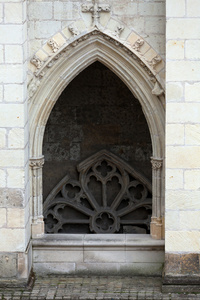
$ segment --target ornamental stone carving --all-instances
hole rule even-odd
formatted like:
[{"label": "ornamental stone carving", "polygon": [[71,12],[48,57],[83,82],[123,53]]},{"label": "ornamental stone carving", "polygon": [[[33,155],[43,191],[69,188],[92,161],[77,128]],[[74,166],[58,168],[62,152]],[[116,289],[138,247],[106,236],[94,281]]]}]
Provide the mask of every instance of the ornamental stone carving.
[{"label": "ornamental stone carving", "polygon": [[156,56],[150,61],[150,65],[155,69],[156,66],[162,61],[161,57],[157,55],[158,56]]},{"label": "ornamental stone carving", "polygon": [[98,233],[121,233],[126,232],[127,227],[138,227],[144,230],[150,229],[150,219],[152,206],[151,187],[146,179],[121,159],[106,150],[102,150],[79,164],[77,168],[79,173],[79,180],[72,179],[67,176],[57,185],[44,202],[44,215],[47,233],[68,233],[72,232],[77,233],[87,233],[91,232]]},{"label": "ornamental stone carving", "polygon": [[118,25],[113,34],[115,36],[118,38],[119,38],[124,29],[124,26],[122,25]]},{"label": "ornamental stone carving", "polygon": [[99,4],[99,1],[97,0],[93,0],[92,3],[84,4],[82,6],[82,12],[86,13],[88,12],[92,13],[92,26],[97,27],[97,29],[99,25],[100,13],[103,12],[110,12],[110,8],[111,9],[109,4]]},{"label": "ornamental stone carving", "polygon": [[140,39],[139,39],[133,44],[132,48],[138,52],[140,52],[140,49],[143,44],[144,44],[144,40]]},{"label": "ornamental stone carving", "polygon": [[164,90],[162,89],[161,88],[157,81],[156,81],[153,89],[152,92],[153,95],[160,96],[164,93]]},{"label": "ornamental stone carving", "polygon": [[160,169],[162,166],[162,164],[163,160],[158,158],[153,158],[152,156],[151,161],[153,171],[154,170]]},{"label": "ornamental stone carving", "polygon": [[50,39],[47,43],[50,48],[52,49],[53,53],[57,52],[59,48],[59,46],[56,41],[55,41],[52,39]]},{"label": "ornamental stone carving", "polygon": [[43,167],[44,163],[44,157],[39,157],[41,158],[30,158],[29,163],[30,167],[34,169],[38,169]]},{"label": "ornamental stone carving", "polygon": [[35,55],[34,55],[30,62],[38,69],[40,69],[42,67],[43,63],[43,61],[42,61]]},{"label": "ornamental stone carving", "polygon": [[79,33],[79,32],[76,26],[74,25],[69,25],[68,28],[71,33],[73,36],[77,36]]}]

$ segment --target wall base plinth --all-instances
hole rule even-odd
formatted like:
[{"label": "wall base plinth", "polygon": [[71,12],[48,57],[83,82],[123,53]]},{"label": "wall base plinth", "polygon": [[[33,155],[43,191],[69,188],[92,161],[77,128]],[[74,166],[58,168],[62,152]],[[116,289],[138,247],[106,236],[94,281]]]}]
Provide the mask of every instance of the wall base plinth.
[{"label": "wall base plinth", "polygon": [[150,228],[151,236],[153,239],[157,239],[160,240],[164,238],[163,233],[163,223],[162,218],[160,218],[152,217],[151,220]]}]

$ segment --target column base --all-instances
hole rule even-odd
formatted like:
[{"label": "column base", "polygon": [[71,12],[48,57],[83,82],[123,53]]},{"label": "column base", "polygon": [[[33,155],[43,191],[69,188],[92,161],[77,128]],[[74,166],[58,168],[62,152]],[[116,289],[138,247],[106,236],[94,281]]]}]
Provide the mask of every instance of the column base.
[{"label": "column base", "polygon": [[151,220],[150,228],[151,236],[154,239],[159,239],[157,240],[164,239],[164,225],[163,227],[164,222],[163,218],[160,218],[152,217]]},{"label": "column base", "polygon": [[38,219],[33,222],[31,226],[32,230],[32,238],[38,238],[44,235],[44,224],[43,217],[42,219]]}]

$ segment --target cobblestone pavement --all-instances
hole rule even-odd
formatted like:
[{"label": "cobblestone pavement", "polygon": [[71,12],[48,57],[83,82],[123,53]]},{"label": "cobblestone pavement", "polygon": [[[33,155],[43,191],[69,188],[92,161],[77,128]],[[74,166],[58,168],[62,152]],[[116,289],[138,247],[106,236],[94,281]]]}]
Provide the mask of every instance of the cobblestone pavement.
[{"label": "cobblestone pavement", "polygon": [[150,299],[163,299],[167,300],[186,299],[200,299],[200,294],[162,294],[161,292],[162,278],[142,277],[105,277],[101,276],[81,277],[57,276],[50,277],[37,277],[32,289],[22,289],[18,288],[12,289],[0,289],[0,299],[7,300],[26,300],[30,299],[35,300],[49,299],[62,300],[60,299],[67,300],[69,299],[74,300],[80,300],[95,299],[99,300],[104,299],[110,300],[125,299],[143,299],[141,300]]}]

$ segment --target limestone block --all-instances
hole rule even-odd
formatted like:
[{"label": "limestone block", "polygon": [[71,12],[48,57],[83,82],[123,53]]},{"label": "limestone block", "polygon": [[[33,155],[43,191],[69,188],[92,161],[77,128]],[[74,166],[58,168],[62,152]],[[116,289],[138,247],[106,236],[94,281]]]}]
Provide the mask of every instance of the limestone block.
[{"label": "limestone block", "polygon": [[127,0],[123,2],[119,1],[114,5],[113,4],[112,10],[114,15],[122,16],[126,15],[127,16],[131,16],[137,15],[137,3],[128,1]]},{"label": "limestone block", "polygon": [[[195,123],[199,123],[200,121],[200,103],[195,103],[191,104],[187,103],[168,103],[167,106],[167,114],[166,119],[167,123],[190,123],[188,122]],[[179,113],[174,113],[174,112],[178,112]]]},{"label": "limestone block", "polygon": [[133,262],[138,263],[138,262],[149,263],[153,262],[155,263],[162,262],[160,263],[164,262],[164,251],[132,251],[126,250],[126,262],[133,263]]},{"label": "limestone block", "polygon": [[200,211],[180,211],[180,228],[183,230],[200,230],[200,221],[199,223],[200,217]]},{"label": "limestone block", "polygon": [[[141,276],[139,275],[148,276],[161,276],[163,268],[163,263],[156,263],[152,262],[150,263],[146,263],[140,262],[142,263],[121,263],[118,265],[118,269],[119,275],[130,276]],[[145,299],[145,295],[143,294],[141,299]],[[116,274],[116,272],[113,272],[113,274]]]},{"label": "limestone block", "polygon": [[166,16],[169,17],[183,17],[185,14],[185,0],[175,0],[177,1],[171,0],[167,0],[166,3]]},{"label": "limestone block", "polygon": [[150,36],[146,37],[145,38],[146,41],[155,49],[156,49],[157,53],[160,53],[158,54],[164,57],[165,55],[165,38],[163,34],[157,35],[159,34],[151,34]]},{"label": "limestone block", "polygon": [[37,21],[36,23],[35,21],[35,38],[45,38],[45,40],[48,36],[49,38],[59,31],[61,27],[61,22],[59,21],[45,21],[41,22]]},{"label": "limestone block", "polygon": [[200,151],[200,147],[198,146],[187,146],[189,147],[181,146],[167,146],[166,149],[166,167],[169,168],[200,168],[200,154],[199,156]]},{"label": "limestone block", "polygon": [[6,187],[6,171],[2,169],[0,169],[0,188],[2,188]]},{"label": "limestone block", "polygon": [[185,136],[184,125],[180,124],[167,124],[166,127],[166,144],[169,145],[184,145],[185,140]]},{"label": "limestone block", "polygon": [[4,49],[3,45],[0,45],[0,63],[4,63]]},{"label": "limestone block", "polygon": [[3,19],[3,4],[0,4],[0,23],[2,23]]},{"label": "limestone block", "polygon": [[45,250],[43,249],[39,250],[35,249],[33,255],[33,261],[38,263],[39,262],[56,262],[60,263],[69,262],[83,262],[83,249],[75,248],[74,250],[73,247],[69,250],[62,251],[55,248],[55,250]]},{"label": "limestone block", "polygon": [[0,148],[5,148],[6,146],[6,129],[0,128]]},{"label": "limestone block", "polygon": [[92,251],[84,249],[84,262],[87,263],[99,263],[103,262],[104,263],[125,262],[125,260],[126,258],[124,249],[120,250],[122,251],[118,251],[115,249],[109,249],[112,251]]},{"label": "limestone block", "polygon": [[[66,40],[61,33],[57,33],[53,38],[57,44],[61,47],[62,46],[66,43]],[[84,28],[83,25],[84,24],[83,21],[79,20],[81,21],[77,21],[76,24],[77,28],[81,30],[81,28]]]},{"label": "limestone block", "polygon": [[181,229],[180,222],[179,211],[166,211],[165,214],[165,229],[168,231],[173,230],[179,230],[180,227]]},{"label": "limestone block", "polygon": [[4,251],[4,252],[8,251],[10,252],[21,251],[25,251],[25,234],[24,229],[17,229],[1,228],[0,231],[0,241],[1,239],[0,247],[0,251]]},{"label": "limestone block", "polygon": [[33,268],[34,272],[35,272],[40,275],[45,274],[73,274],[75,271],[75,263],[57,263],[51,262],[53,263],[33,263]]},{"label": "limestone block", "polygon": [[115,262],[116,263],[78,263],[76,266],[76,273],[82,275],[87,275],[92,274],[102,276],[100,275],[107,276],[113,274],[117,274],[119,271],[119,264]]},{"label": "limestone block", "polygon": [[200,191],[196,191],[178,190],[168,190],[167,189],[166,194],[165,204],[167,211],[168,209],[177,210],[177,208],[180,210],[195,209],[199,210],[200,208],[200,200],[199,202],[200,196]]},{"label": "limestone block", "polygon": [[10,130],[8,134],[8,146],[10,149],[15,148],[24,148],[25,144],[24,133],[24,129],[18,128],[14,128]]},{"label": "limestone block", "polygon": [[7,254],[3,253],[4,254],[0,254],[0,270],[3,270],[3,272],[1,272],[1,277],[6,278],[6,277],[11,278],[16,276],[17,274],[17,256],[16,254],[8,253]]},{"label": "limestone block", "polygon": [[8,63],[23,63],[23,47],[19,45],[5,45],[5,62]]},{"label": "limestone block", "polygon": [[0,85],[0,102],[4,101],[3,100],[3,85]]},{"label": "limestone block", "polygon": [[0,208],[0,227],[5,227],[6,225],[7,219],[6,212],[6,208]]},{"label": "limestone block", "polygon": [[199,70],[200,66],[200,62],[194,61],[171,61],[167,63],[167,72],[166,76],[167,76],[166,80],[169,81],[188,81],[186,80],[195,81],[199,81],[200,79],[200,74]]},{"label": "limestone block", "polygon": [[[120,28],[121,24],[120,23],[113,19],[110,19],[110,20],[107,25],[108,32],[110,32],[115,35],[115,33],[117,29],[118,25]],[[130,29],[126,28],[125,27],[119,35],[120,40],[121,39],[125,39],[129,36],[131,32]],[[117,34],[116,37],[118,37]]]},{"label": "limestone block", "polygon": [[166,172],[166,188],[169,189],[183,189],[183,170],[169,169],[167,169]]},{"label": "limestone block", "polygon": [[8,23],[19,23],[19,24],[23,22],[23,9],[22,2],[20,3],[5,3],[4,9],[5,17],[5,22]]},{"label": "limestone block", "polygon": [[42,39],[34,39],[30,41],[29,44],[29,51],[31,58],[35,52],[39,49],[41,48],[42,44]]},{"label": "limestone block", "polygon": [[200,10],[199,1],[197,0],[189,0],[185,1],[187,2],[187,16],[190,17],[200,17]]},{"label": "limestone block", "polygon": [[79,11],[79,6],[77,3],[67,2],[63,2],[55,1],[54,4],[54,18],[58,20],[75,20],[80,18]]},{"label": "limestone block", "polygon": [[40,50],[36,52],[36,56],[42,61],[46,61],[48,59],[48,55],[42,50]]},{"label": "limestone block", "polygon": [[7,180],[7,186],[11,188],[24,188],[25,182],[25,174],[24,169],[14,169],[10,168],[8,169],[7,170],[8,177]]},{"label": "limestone block", "polygon": [[0,113],[0,127],[23,127],[24,125],[24,108],[23,104],[1,104]]},{"label": "limestone block", "polygon": [[20,167],[24,166],[24,155],[25,155],[23,150],[0,150],[0,166],[3,167]]},{"label": "limestone block", "polygon": [[167,39],[175,39],[178,37],[181,39],[199,39],[200,37],[200,30],[199,32],[200,24],[200,19],[190,18],[172,18],[168,20],[167,19],[166,35]]},{"label": "limestone block", "polygon": [[52,18],[53,14],[53,2],[30,2],[28,7],[29,15],[29,19],[32,20],[47,20]]},{"label": "limestone block", "polygon": [[169,59],[184,59],[184,41],[182,40],[170,40],[167,42],[166,49],[166,57]]},{"label": "limestone block", "polygon": [[1,65],[0,72],[0,82],[9,83],[23,83],[24,81],[24,66],[22,65],[15,65],[9,64],[11,65]]},{"label": "limestone block", "polygon": [[185,47],[185,52],[186,58],[191,59],[200,59],[200,55],[199,51],[200,45],[200,41],[198,40],[188,40],[187,42],[186,40]]},{"label": "limestone block", "polygon": [[0,39],[0,43],[5,44],[23,44],[25,41],[26,37],[24,27],[24,25],[16,24],[17,25],[12,25],[8,24],[10,25],[5,25],[1,26],[1,32]]},{"label": "limestone block", "polygon": [[165,247],[165,251],[168,252],[172,252],[179,251],[180,253],[183,252],[188,252],[199,253],[200,249],[200,231],[166,231],[165,240],[166,242]]},{"label": "limestone block", "polygon": [[184,188],[190,190],[200,190],[200,170],[186,170],[184,173]]},{"label": "limestone block", "polygon": [[25,89],[24,85],[18,84],[6,84],[8,85],[4,85],[4,98],[5,102],[24,102],[25,94]]},{"label": "limestone block", "polygon": [[22,207],[23,205],[24,200],[24,196],[22,190],[18,189],[10,188],[0,188],[0,207]]},{"label": "limestone block", "polygon": [[191,83],[193,84],[187,83],[185,85],[185,101],[190,102],[200,102],[200,83],[198,82],[196,83]]},{"label": "limestone block", "polygon": [[154,16],[158,16],[162,15],[163,17],[165,14],[165,7],[164,3],[155,3],[149,2],[151,3],[145,2],[141,3],[139,3],[138,10],[140,15],[143,15],[147,16],[151,15]]},{"label": "limestone block", "polygon": [[166,96],[167,102],[178,102],[183,100],[183,84],[179,83],[180,82],[176,82],[172,83],[170,82],[166,84]]},{"label": "limestone block", "polygon": [[23,228],[25,224],[25,213],[24,209],[20,208],[8,208],[7,211],[7,223],[8,227],[13,228]]},{"label": "limestone block", "polygon": [[190,125],[191,124],[186,124],[185,127],[185,141],[186,145],[199,145],[200,143],[200,124]]},{"label": "limestone block", "polygon": [[164,32],[165,28],[165,26],[164,17],[146,17],[145,20],[146,20],[145,25],[145,33],[156,33],[160,34]]}]

